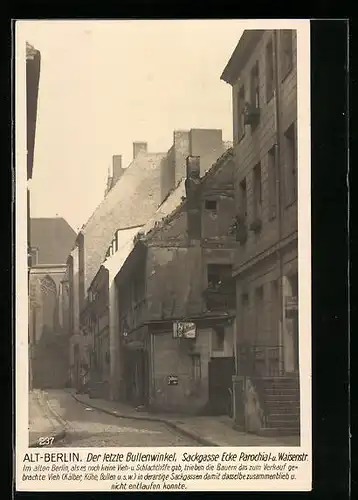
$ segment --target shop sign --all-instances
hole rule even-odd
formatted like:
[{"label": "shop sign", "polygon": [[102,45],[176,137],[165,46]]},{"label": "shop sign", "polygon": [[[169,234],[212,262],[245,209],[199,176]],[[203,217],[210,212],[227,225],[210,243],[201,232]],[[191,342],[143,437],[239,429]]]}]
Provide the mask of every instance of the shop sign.
[{"label": "shop sign", "polygon": [[176,338],[180,338],[195,339],[196,337],[196,327],[195,323],[191,322],[174,322],[173,325],[173,337]]},{"label": "shop sign", "polygon": [[169,375],[167,381],[168,381],[168,385],[176,385],[174,386],[178,385],[178,376],[174,375]]}]

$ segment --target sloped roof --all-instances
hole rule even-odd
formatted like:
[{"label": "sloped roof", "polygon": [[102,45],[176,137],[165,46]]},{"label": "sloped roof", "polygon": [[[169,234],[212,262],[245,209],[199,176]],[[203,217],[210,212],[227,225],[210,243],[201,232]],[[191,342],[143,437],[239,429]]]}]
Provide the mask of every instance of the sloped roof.
[{"label": "sloped roof", "polygon": [[153,230],[160,226],[166,219],[169,216],[174,212],[181,206],[185,199],[186,195],[185,182],[185,178],[182,178],[175,189],[170,192],[168,196],[159,207],[155,213],[144,226],[144,227],[139,231],[145,235],[149,234]]},{"label": "sloped roof", "polygon": [[[184,205],[186,201],[186,189],[185,184],[186,178],[183,178],[176,187],[163,202],[150,220],[144,226],[140,231],[143,237],[148,236],[152,233],[157,231],[177,214]],[[216,161],[206,173],[201,177],[200,182],[202,186],[207,179],[215,175],[219,168],[223,165],[225,161],[232,157],[233,153],[233,149],[230,146]]]},{"label": "sloped roof", "polygon": [[117,230],[145,224],[159,206],[160,200],[161,161],[166,157],[166,153],[140,153],[124,171],[122,176],[101,202],[87,222],[80,230],[84,237],[86,256],[85,285],[88,287],[103,261],[114,234]]},{"label": "sloped roof", "polygon": [[73,246],[76,236],[75,232],[65,219],[61,218],[31,218],[30,223],[30,238],[31,246],[38,249],[38,264],[46,264],[50,265],[61,264],[66,264],[68,256]]},{"label": "sloped roof", "polygon": [[[186,202],[186,191],[185,184],[186,178],[183,177],[158,208],[154,214],[141,228],[132,230],[127,232],[122,244],[117,252],[103,263],[104,266],[111,270],[114,276],[120,271],[126,262],[139,240],[145,239],[160,230],[161,228],[181,211]],[[229,148],[222,154],[201,179],[202,184],[207,179],[214,175],[217,170],[223,165],[225,161],[232,157],[233,153],[233,149]]]},{"label": "sloped roof", "polygon": [[37,56],[39,55],[39,51],[32,46],[32,45],[27,42],[26,43],[26,60],[32,60]]},{"label": "sloped roof", "polygon": [[133,249],[135,244],[134,239],[135,235],[142,230],[140,226],[135,228],[124,229],[121,233],[119,239],[119,246],[118,251],[104,261],[102,265],[109,270],[110,276],[110,280],[114,278],[118,272],[122,267],[127,258]]},{"label": "sloped roof", "polygon": [[253,50],[258,42],[265,32],[265,30],[244,30],[244,31],[226,66],[221,75],[221,80],[232,85],[239,76],[243,68],[247,62]]}]

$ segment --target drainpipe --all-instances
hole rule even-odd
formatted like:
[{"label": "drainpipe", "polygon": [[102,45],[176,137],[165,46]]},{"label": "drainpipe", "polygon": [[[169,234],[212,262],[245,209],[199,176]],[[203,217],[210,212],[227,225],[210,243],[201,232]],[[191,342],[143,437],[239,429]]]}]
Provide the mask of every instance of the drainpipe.
[{"label": "drainpipe", "polygon": [[[281,109],[279,69],[278,42],[278,30],[273,30],[274,64],[275,86],[275,119],[276,141],[276,199],[277,209],[278,231],[278,240],[279,246],[282,238],[282,215],[281,210],[282,206],[281,185],[281,134],[281,126],[280,113]],[[281,364],[284,368],[283,334],[284,316],[283,289],[283,265],[281,248],[279,247],[277,253],[279,264],[279,299],[280,313],[279,344],[282,348],[279,353],[279,359]]]}]

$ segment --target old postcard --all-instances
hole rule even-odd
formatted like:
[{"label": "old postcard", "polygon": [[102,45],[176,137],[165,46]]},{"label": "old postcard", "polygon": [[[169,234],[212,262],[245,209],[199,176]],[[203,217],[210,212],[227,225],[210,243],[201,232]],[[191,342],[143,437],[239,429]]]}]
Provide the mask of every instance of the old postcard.
[{"label": "old postcard", "polygon": [[16,487],[18,491],[302,491],[311,489],[311,346],[310,123],[310,28],[308,20],[74,20],[60,21],[32,20],[16,22],[16,443]]}]

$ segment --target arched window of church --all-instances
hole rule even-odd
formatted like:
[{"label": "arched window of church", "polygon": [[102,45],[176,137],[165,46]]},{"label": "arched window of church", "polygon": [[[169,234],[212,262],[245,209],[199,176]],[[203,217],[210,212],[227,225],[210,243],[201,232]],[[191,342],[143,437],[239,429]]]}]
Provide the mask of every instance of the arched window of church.
[{"label": "arched window of church", "polygon": [[57,289],[55,283],[51,277],[47,275],[41,281],[41,288],[43,311],[43,330],[49,332],[53,332],[55,328],[56,324],[57,297]]}]

